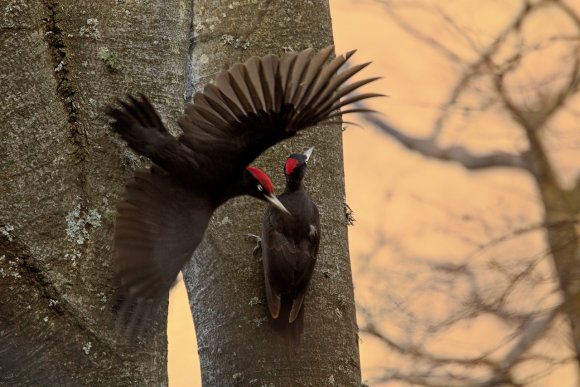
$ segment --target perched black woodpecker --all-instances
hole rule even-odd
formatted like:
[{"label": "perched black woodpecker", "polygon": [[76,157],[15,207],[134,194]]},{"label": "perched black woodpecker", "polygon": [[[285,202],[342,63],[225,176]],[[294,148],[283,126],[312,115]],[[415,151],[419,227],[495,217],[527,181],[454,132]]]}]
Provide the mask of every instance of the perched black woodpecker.
[{"label": "perched black woodpecker", "polygon": [[369,93],[341,98],[377,78],[368,78],[343,87],[345,82],[369,64],[361,64],[337,71],[353,54],[354,50],[329,61],[333,49],[332,45],[316,53],[312,49],[275,56],[254,57],[219,74],[214,84],[207,84],[202,92],[196,93],[178,123],[183,132],[178,138],[170,134],[148,98],[142,95],[136,98],[131,96],[106,110],[113,130],[137,153],[150,159],[154,164],[149,168],[136,171],[134,180],[128,184],[123,198],[119,205],[115,228],[113,260],[116,271],[115,281],[120,299],[118,313],[124,330],[129,333],[167,294],[184,264],[189,260],[202,238],[213,212],[222,204],[237,195],[249,195],[269,202],[281,210],[286,211],[273,194],[272,184],[265,173],[248,165],[266,149],[327,118],[351,112],[368,111],[354,108],[340,112],[340,107],[380,94]]},{"label": "perched black woodpecker", "polygon": [[318,208],[304,188],[303,181],[307,167],[307,162],[314,148],[310,148],[302,154],[291,154],[286,161],[284,169],[286,180],[285,191],[277,198],[292,215],[290,216],[273,206],[268,206],[263,216],[261,243],[267,301],[270,315],[275,321],[272,326],[288,341],[289,349],[297,351],[304,327],[304,300],[317,258],[320,239],[320,220]]}]

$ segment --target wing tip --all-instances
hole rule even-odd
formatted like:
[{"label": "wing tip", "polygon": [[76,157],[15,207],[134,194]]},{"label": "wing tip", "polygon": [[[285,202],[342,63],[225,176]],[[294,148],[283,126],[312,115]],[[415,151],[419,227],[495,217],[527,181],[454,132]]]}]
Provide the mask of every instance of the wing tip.
[{"label": "wing tip", "polygon": [[269,310],[271,315],[273,319],[277,319],[279,317],[280,313],[280,304],[275,305],[271,304],[269,304]]}]

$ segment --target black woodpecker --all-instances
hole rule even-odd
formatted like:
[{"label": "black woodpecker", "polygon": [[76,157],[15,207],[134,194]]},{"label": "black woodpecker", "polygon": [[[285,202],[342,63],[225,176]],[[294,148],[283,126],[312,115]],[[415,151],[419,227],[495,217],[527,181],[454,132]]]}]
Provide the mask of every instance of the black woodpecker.
[{"label": "black woodpecker", "polygon": [[217,76],[216,84],[207,84],[202,92],[196,93],[178,123],[183,132],[178,138],[170,134],[148,98],[142,95],[136,98],[131,96],[106,110],[113,130],[137,153],[150,159],[154,164],[149,168],[136,171],[134,180],[128,184],[123,198],[119,205],[115,229],[113,258],[119,297],[119,318],[127,333],[165,297],[180,271],[200,243],[213,212],[221,205],[233,197],[245,195],[268,201],[279,209],[285,211],[273,194],[272,183],[265,173],[248,165],[268,148],[325,119],[347,113],[368,110],[354,109],[339,111],[342,106],[381,94],[367,93],[340,99],[345,95],[378,78],[369,78],[343,86],[345,82],[370,63],[361,64],[337,71],[353,55],[354,50],[329,61],[333,49],[332,45],[316,53],[312,49],[276,56],[252,57],[243,64],[239,62]]},{"label": "black woodpecker", "polygon": [[286,180],[286,190],[277,198],[291,212],[291,216],[272,206],[268,206],[263,217],[261,243],[267,301],[270,315],[274,320],[273,326],[288,342],[290,353],[298,351],[304,325],[304,300],[317,258],[320,239],[320,220],[318,208],[304,189],[303,180],[313,148],[311,148],[302,154],[291,154],[286,161],[284,169]]}]

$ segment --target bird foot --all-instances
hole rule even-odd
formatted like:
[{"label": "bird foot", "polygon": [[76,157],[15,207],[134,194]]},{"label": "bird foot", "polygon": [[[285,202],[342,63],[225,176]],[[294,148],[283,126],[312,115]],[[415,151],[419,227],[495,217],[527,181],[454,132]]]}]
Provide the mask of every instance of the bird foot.
[{"label": "bird foot", "polygon": [[252,252],[254,256],[260,256],[261,254],[261,237],[257,235],[249,233],[247,233],[243,235],[245,235],[247,239],[251,242],[255,242],[255,246]]}]

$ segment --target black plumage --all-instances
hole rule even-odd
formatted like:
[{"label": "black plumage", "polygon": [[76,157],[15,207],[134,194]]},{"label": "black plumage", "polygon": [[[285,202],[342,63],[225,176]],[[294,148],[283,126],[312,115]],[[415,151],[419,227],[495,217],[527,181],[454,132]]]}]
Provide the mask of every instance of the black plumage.
[{"label": "black plumage", "polygon": [[320,240],[320,218],[318,208],[304,189],[303,180],[307,166],[307,162],[313,149],[312,147],[303,154],[291,154],[285,163],[286,189],[277,199],[291,212],[290,216],[269,205],[263,216],[261,243],[267,301],[270,314],[275,321],[273,325],[288,341],[289,349],[297,350],[304,326],[304,299],[316,262]]},{"label": "black plumage", "polygon": [[337,111],[341,106],[379,94],[362,94],[342,100],[340,98],[377,78],[366,79],[345,87],[341,85],[369,63],[353,66],[338,74],[338,69],[354,54],[353,50],[328,62],[334,47],[328,47],[316,53],[311,49],[296,53],[251,58],[243,64],[239,63],[218,75],[216,82],[195,95],[178,122],[183,132],[177,139],[169,133],[149,100],[142,94],[138,99],[130,96],[117,107],[110,107],[107,112],[113,130],[120,135],[135,152],[148,158],[154,163],[150,169],[137,171],[133,182],[129,183],[123,199],[119,205],[114,240],[115,280],[122,298],[121,318],[130,328],[166,295],[183,265],[190,258],[200,241],[215,209],[234,196],[246,194],[282,207],[276,201],[270,180],[262,171],[247,166],[267,148],[322,120],[359,109]]}]

